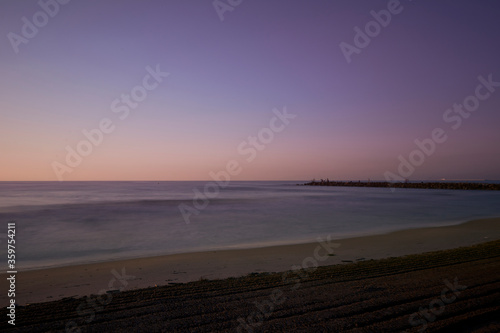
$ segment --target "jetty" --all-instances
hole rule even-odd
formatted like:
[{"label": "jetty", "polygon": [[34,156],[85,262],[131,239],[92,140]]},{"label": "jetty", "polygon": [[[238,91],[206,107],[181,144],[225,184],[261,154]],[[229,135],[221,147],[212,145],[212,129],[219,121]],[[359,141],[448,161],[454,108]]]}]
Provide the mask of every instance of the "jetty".
[{"label": "jetty", "polygon": [[393,182],[371,181],[331,181],[327,179],[325,180],[322,179],[318,181],[316,180],[303,184],[299,184],[297,185],[310,186],[331,186],[354,187],[374,187],[397,188],[431,189],[463,190],[500,190],[500,184],[486,183],[458,182]]}]

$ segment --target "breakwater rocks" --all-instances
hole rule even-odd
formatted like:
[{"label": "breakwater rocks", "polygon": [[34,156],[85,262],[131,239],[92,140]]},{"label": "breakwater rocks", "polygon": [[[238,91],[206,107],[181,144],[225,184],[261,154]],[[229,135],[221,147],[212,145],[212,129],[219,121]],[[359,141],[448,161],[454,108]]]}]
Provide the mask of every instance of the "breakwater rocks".
[{"label": "breakwater rocks", "polygon": [[324,180],[316,181],[314,180],[308,183],[297,185],[310,186],[333,186],[356,187],[377,187],[400,188],[436,189],[470,190],[500,190],[500,184],[477,183],[459,182],[407,182],[401,183],[379,182],[343,181],[334,181]]}]

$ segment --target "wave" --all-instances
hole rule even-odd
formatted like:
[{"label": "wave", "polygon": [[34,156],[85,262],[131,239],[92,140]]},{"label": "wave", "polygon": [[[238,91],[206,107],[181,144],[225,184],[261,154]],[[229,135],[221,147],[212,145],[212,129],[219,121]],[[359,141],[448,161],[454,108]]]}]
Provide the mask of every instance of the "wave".
[{"label": "wave", "polygon": [[[44,211],[80,209],[122,208],[153,207],[174,207],[182,204],[193,205],[195,198],[186,199],[185,197],[181,199],[153,199],[125,200],[115,201],[111,200],[107,201],[77,203],[64,203],[36,205],[18,205],[14,206],[0,207],[0,216],[4,213],[23,212]],[[263,199],[257,198],[207,198],[207,199],[211,205],[219,205],[234,204],[246,202],[255,202]],[[200,203],[201,205],[202,199],[201,198]]]}]

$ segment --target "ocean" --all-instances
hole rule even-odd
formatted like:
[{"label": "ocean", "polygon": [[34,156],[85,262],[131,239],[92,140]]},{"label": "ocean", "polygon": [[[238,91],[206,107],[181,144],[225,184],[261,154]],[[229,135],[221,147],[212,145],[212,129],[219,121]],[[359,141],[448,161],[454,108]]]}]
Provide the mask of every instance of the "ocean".
[{"label": "ocean", "polygon": [[[401,189],[392,192],[386,188],[324,187],[297,186],[299,181],[232,182],[223,188],[212,184],[205,190],[206,182],[127,182],[0,182],[0,256],[7,258],[7,223],[16,221],[16,268],[25,270],[168,254],[227,249],[260,247],[272,245],[312,242],[318,237],[330,235],[337,239],[422,227],[452,225],[474,219],[500,216],[500,191],[480,191]],[[189,216],[188,224],[179,207]],[[193,201],[197,192],[198,199]]]}]

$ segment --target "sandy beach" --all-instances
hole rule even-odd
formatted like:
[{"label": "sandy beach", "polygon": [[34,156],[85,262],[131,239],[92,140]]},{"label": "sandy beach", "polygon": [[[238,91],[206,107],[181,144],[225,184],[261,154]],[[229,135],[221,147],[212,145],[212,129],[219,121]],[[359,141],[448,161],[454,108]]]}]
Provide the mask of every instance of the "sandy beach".
[{"label": "sandy beach", "polygon": [[[6,321],[0,323],[0,329],[16,332],[127,332],[131,331],[144,332],[160,331],[169,332],[478,332],[498,332],[500,328],[499,316],[500,312],[500,240],[491,241],[499,238],[498,218],[471,222],[459,226],[411,230],[384,235],[343,240],[333,255],[324,255],[340,264],[312,268],[313,258],[321,258],[327,251],[314,253],[318,244],[309,244],[262,249],[173,256],[29,272],[33,288],[39,288],[46,293],[34,290],[32,294],[42,297],[48,293],[57,293],[64,285],[73,291],[85,294],[88,287],[69,285],[63,274],[89,274],[87,283],[103,290],[82,298],[70,297],[59,300],[16,307],[16,327],[8,325]],[[213,269],[224,260],[233,260],[226,266],[239,265],[240,273],[252,270],[257,267],[278,270],[282,267],[271,263],[288,259],[292,266],[282,273],[254,273],[237,278],[198,281],[137,289],[145,275],[141,270],[153,275],[148,281],[168,280],[153,265],[175,265],[177,270],[161,268],[174,276],[181,275],[180,267],[193,275],[204,267]],[[392,257],[397,254],[427,251],[433,252]],[[470,246],[437,251],[458,244]],[[105,290],[109,283],[122,290]],[[199,258],[195,261],[180,263],[180,259]],[[1,308],[0,315],[6,319],[7,309]],[[385,259],[369,260],[376,257],[390,257]],[[272,252],[276,255],[262,260]],[[44,289],[43,283],[53,283]],[[125,281],[126,288],[118,287]],[[330,264],[329,259],[320,264]],[[238,275],[228,271],[223,274]],[[118,271],[123,266],[127,271]]]},{"label": "sandy beach", "polygon": [[[460,225],[406,230],[379,235],[335,240],[333,236],[320,242],[305,244],[277,246],[263,248],[190,253],[64,267],[20,272],[17,274],[16,293],[16,302],[21,305],[58,300],[64,298],[137,289],[165,285],[173,285],[192,281],[222,279],[232,277],[240,277],[251,273],[274,272],[281,272],[302,267],[324,266],[401,256],[473,245],[488,241],[500,239],[500,218],[471,221]],[[6,295],[1,296],[1,306],[7,306]],[[6,281],[2,280],[2,290],[8,290]]]}]

